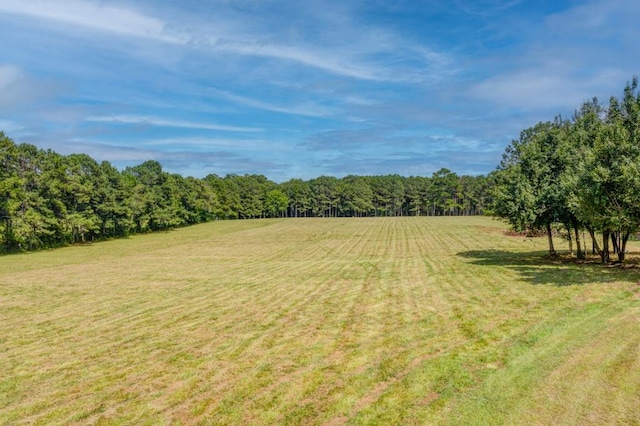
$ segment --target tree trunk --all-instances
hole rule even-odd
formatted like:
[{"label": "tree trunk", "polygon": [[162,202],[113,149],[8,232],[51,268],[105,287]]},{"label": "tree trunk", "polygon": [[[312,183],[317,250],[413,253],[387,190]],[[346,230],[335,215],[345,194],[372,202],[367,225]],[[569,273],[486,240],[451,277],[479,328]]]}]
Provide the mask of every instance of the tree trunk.
[{"label": "tree trunk", "polygon": [[547,223],[546,226],[549,248],[549,256],[555,256],[556,254],[554,247],[552,234],[551,225],[550,223]]},{"label": "tree trunk", "polygon": [[604,230],[603,233],[603,245],[602,249],[601,258],[603,264],[609,263],[610,259],[609,244],[609,239],[610,231],[608,230]]},{"label": "tree trunk", "polygon": [[618,254],[619,252],[619,232],[611,232],[611,234],[610,236],[613,248],[613,254]]},{"label": "tree trunk", "polygon": [[626,232],[621,238],[620,245],[618,253],[618,261],[620,262],[624,262],[625,258],[626,250],[626,245],[629,238],[630,237],[630,233]]},{"label": "tree trunk", "polygon": [[594,252],[597,252],[601,258],[603,264],[609,262],[609,231],[603,231],[603,246],[601,249],[597,241],[594,230],[590,228],[587,228],[592,240],[592,245]]},{"label": "tree trunk", "polygon": [[578,259],[585,259],[586,256],[581,247],[580,241],[579,226],[577,220],[574,219],[572,222],[577,249],[577,253],[576,254]]},{"label": "tree trunk", "polygon": [[565,223],[565,229],[566,227],[568,241],[569,247],[569,254],[572,255],[573,253],[573,239],[571,231],[571,226],[567,223]]},{"label": "tree trunk", "polygon": [[12,226],[12,222],[11,218],[7,215],[5,217],[5,241],[6,249],[7,251],[11,251],[13,249],[14,245],[14,238]]}]

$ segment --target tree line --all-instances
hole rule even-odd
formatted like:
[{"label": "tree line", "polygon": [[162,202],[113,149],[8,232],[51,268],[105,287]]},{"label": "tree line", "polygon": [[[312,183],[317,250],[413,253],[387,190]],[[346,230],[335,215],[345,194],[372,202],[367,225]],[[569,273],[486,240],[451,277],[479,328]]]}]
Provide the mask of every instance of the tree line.
[{"label": "tree line", "polygon": [[424,215],[481,215],[489,202],[489,183],[485,176],[460,176],[446,169],[441,169],[430,177],[374,176],[319,177],[311,180],[294,179],[278,184],[261,175],[227,175],[223,177],[211,174],[201,179],[165,172],[157,161],[149,161],[120,171],[107,161],[99,162],[84,154],[62,155],[51,150],[43,150],[29,144],[17,144],[0,131],[0,251],[32,250],[174,228],[213,220],[282,217],[346,217]]},{"label": "tree line", "polygon": [[555,255],[553,236],[558,229],[569,242],[570,252],[575,244],[578,259],[586,255],[585,232],[591,237],[592,250],[599,255],[603,263],[609,263],[613,254],[618,262],[624,262],[627,240],[640,229],[640,95],[638,91],[638,77],[625,85],[621,98],[611,97],[607,105],[603,105],[596,98],[582,104],[569,120],[558,116],[552,121],[542,122],[521,132],[519,139],[512,141],[503,154],[503,159],[491,178],[494,183],[491,190],[492,202],[491,212],[507,220],[514,229],[525,231],[541,230],[547,232],[550,255]]}]

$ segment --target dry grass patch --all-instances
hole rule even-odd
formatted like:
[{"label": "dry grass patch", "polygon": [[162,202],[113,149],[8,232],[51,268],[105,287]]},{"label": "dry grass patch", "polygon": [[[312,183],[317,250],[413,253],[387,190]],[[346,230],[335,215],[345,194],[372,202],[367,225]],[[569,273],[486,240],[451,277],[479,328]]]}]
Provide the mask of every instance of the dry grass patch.
[{"label": "dry grass patch", "polygon": [[156,424],[161,423],[274,424],[575,423],[587,424],[640,422],[639,271],[568,262],[550,263],[543,257],[545,240],[505,237],[498,223],[486,218],[379,218],[375,219],[317,219],[217,222],[174,231],[91,245],[0,258],[0,424]]}]

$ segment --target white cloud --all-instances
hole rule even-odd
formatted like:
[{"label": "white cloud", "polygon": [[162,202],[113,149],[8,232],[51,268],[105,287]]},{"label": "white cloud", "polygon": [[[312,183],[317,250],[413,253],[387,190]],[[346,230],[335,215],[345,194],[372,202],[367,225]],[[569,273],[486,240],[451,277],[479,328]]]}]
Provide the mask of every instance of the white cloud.
[{"label": "white cloud", "polygon": [[90,116],[85,118],[85,121],[96,122],[148,125],[162,127],[170,127],[195,129],[216,130],[234,132],[259,132],[263,130],[259,128],[233,126],[208,123],[201,123],[189,121],[173,120],[169,120],[161,118],[148,116],[124,115],[113,115],[111,116]]},{"label": "white cloud", "polygon": [[59,89],[55,83],[45,79],[34,79],[21,68],[16,66],[7,64],[3,65],[0,64],[0,112],[7,114],[14,114],[24,110],[25,107],[31,112],[56,93]]},{"label": "white cloud", "polygon": [[0,93],[2,93],[1,91],[6,89],[20,78],[20,72],[18,68],[13,66],[7,65],[0,65]]},{"label": "white cloud", "polygon": [[336,114],[337,112],[332,108],[316,104],[317,103],[309,103],[301,105],[297,105],[290,107],[277,105],[249,98],[229,92],[211,88],[210,90],[214,93],[226,99],[235,103],[257,109],[280,113],[314,117],[328,117]]},{"label": "white cloud", "polygon": [[77,0],[32,0],[28,1],[0,0],[0,12],[56,21],[66,24],[76,25],[99,31],[139,37],[174,43],[185,43],[185,39],[165,31],[166,24],[158,19],[143,14],[134,10],[126,8],[106,5],[102,2]]},{"label": "white cloud", "polygon": [[354,59],[346,60],[337,56],[335,52],[328,52],[311,46],[301,47],[273,44],[267,44],[255,41],[229,40],[222,39],[213,41],[210,45],[213,49],[237,54],[288,60],[343,76],[366,80],[381,81],[399,79],[375,67],[355,63]]},{"label": "white cloud", "polygon": [[[470,96],[488,101],[502,109],[509,109],[517,111],[554,111],[550,114],[566,113],[580,107],[581,103],[595,97],[606,102],[610,96],[620,95],[625,82],[631,78],[640,65],[640,57],[635,52],[636,41],[640,33],[637,22],[640,17],[640,3],[634,0],[590,0],[549,16],[542,25],[538,26],[510,57],[496,56],[492,62],[496,68],[502,68],[501,72],[474,85],[469,91]],[[552,114],[545,119],[553,119]]]},{"label": "white cloud", "polygon": [[640,4],[635,0],[590,0],[565,11],[551,15],[547,20],[547,25],[552,29],[559,32],[580,33],[588,37],[598,38],[613,33],[631,33],[637,35],[640,30],[637,24],[637,20],[640,16]]},{"label": "white cloud", "polygon": [[[28,1],[0,0],[0,13],[5,13],[53,21],[65,24],[64,30],[73,32],[80,28],[177,45],[182,45],[207,51],[288,61],[341,76],[370,81],[415,82],[431,79],[451,70],[444,65],[450,64],[446,55],[397,39],[395,35],[378,28],[365,28],[350,20],[350,16],[330,15],[337,21],[331,24],[336,30],[316,38],[290,37],[286,29],[288,23],[282,22],[282,29],[260,25],[260,19],[248,14],[243,15],[233,14],[220,5],[215,16],[206,21],[197,16],[182,13],[161,18],[153,16],[128,6],[111,5],[104,1],[88,0],[32,0]],[[392,55],[396,61],[398,55],[420,63],[400,72],[385,64],[380,58]]]},{"label": "white cloud", "polygon": [[178,147],[181,149],[192,148],[200,149],[205,148],[211,149],[215,148],[220,149],[222,148],[254,152],[259,151],[271,152],[276,151],[280,152],[285,151],[290,151],[295,149],[295,145],[291,144],[259,139],[235,139],[215,138],[182,137],[178,138],[155,139],[143,142],[141,145],[153,147],[161,147],[165,146]]},{"label": "white cloud", "polygon": [[470,2],[465,0],[455,0],[454,3],[456,8],[465,13],[476,16],[488,16],[504,10],[509,9],[520,4],[523,0],[515,0],[503,2],[504,1],[486,0],[482,1],[474,0]]},{"label": "white cloud", "polygon": [[361,106],[370,106],[378,104],[378,101],[360,96],[356,95],[349,95],[344,98],[345,102],[352,105]]},{"label": "white cloud", "polygon": [[[272,35],[260,34],[256,35],[245,34],[240,30],[234,33],[214,36],[202,36],[198,41],[194,41],[199,37],[197,33],[192,34],[194,44],[206,48],[226,53],[283,60],[293,62],[341,76],[377,82],[415,83],[427,80],[434,80],[456,72],[448,55],[427,48],[383,31],[367,31],[354,24],[354,28],[341,30],[341,43],[327,42],[321,38],[312,43],[292,43],[278,42],[271,40]],[[413,64],[398,72],[397,64],[405,61]],[[205,33],[206,29],[202,29],[201,34]],[[392,62],[394,66],[385,63]]]},{"label": "white cloud", "polygon": [[5,132],[6,134],[19,131],[24,130],[24,127],[12,121],[8,120],[0,120],[0,131]]},{"label": "white cloud", "polygon": [[[622,88],[625,80],[630,77],[620,70],[605,69],[599,71],[590,77],[580,76],[567,72],[552,72],[540,69],[514,72],[502,75],[483,81],[470,90],[470,95],[496,103],[503,109],[510,109],[519,111],[540,110],[552,110],[551,115],[545,119],[553,119],[553,115],[561,113],[566,114],[580,107],[582,103],[596,96],[605,102],[611,95],[618,95],[616,88]],[[603,92],[603,88],[609,88],[613,91]]]}]

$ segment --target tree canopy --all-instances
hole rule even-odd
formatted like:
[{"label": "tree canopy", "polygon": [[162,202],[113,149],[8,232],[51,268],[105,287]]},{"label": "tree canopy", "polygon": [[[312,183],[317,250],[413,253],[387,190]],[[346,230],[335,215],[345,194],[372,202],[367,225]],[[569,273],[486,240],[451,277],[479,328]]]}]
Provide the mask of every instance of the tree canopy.
[{"label": "tree canopy", "polygon": [[553,121],[540,123],[523,131],[506,149],[497,171],[492,174],[492,213],[507,220],[515,230],[546,230],[548,237],[550,255],[555,254],[552,233],[553,226],[566,229],[566,236],[570,243],[575,240],[579,259],[585,256],[580,240],[580,230],[586,230],[592,238],[594,250],[600,255],[602,262],[609,262],[611,252],[617,255],[618,261],[624,261],[627,241],[640,227],[640,96],[638,92],[638,80],[636,76],[625,86],[622,98],[611,97],[606,107],[596,99],[584,103],[569,120],[557,118]]},{"label": "tree canopy", "polygon": [[165,172],[159,162],[151,160],[120,171],[106,161],[99,163],[85,154],[61,155],[53,151],[39,149],[29,144],[17,144],[0,131],[0,246],[2,251],[31,250],[125,236],[137,233],[169,229],[213,220],[279,217],[341,217],[425,215],[481,215],[488,202],[488,188],[486,177],[459,176],[447,169],[440,170],[430,177],[374,176],[347,176],[340,179],[325,175],[308,181],[295,178],[277,185],[262,175],[229,175],[222,177],[212,174],[200,179]]}]

